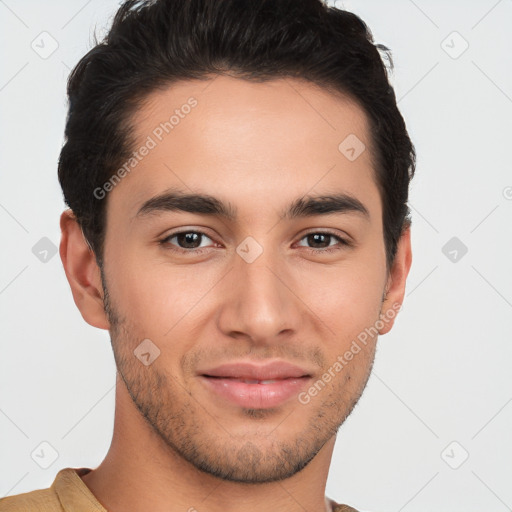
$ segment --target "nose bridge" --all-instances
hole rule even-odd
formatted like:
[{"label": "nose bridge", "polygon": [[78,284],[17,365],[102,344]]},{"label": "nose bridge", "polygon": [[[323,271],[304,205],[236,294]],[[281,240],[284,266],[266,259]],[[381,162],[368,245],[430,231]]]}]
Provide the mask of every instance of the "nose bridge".
[{"label": "nose bridge", "polygon": [[284,330],[297,330],[300,313],[297,302],[293,294],[285,284],[287,280],[284,270],[284,264],[280,259],[277,251],[269,247],[264,248],[254,240],[249,237],[237,247],[237,254],[235,255],[229,283],[221,305],[220,327],[227,334],[235,332],[243,333],[255,340],[270,340]]},{"label": "nose bridge", "polygon": [[279,273],[275,255],[269,250],[250,263],[243,261],[238,261],[235,270],[240,277],[241,283],[245,284],[241,288],[241,293],[246,294],[252,299],[253,303],[259,302],[263,306],[271,304],[278,307],[284,298],[281,281],[277,277]]}]

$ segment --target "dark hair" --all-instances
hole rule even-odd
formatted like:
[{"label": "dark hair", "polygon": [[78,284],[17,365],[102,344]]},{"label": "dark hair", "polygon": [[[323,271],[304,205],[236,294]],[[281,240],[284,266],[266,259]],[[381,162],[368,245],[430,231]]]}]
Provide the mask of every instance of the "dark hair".
[{"label": "dark hair", "polygon": [[220,73],[256,82],[289,77],[304,80],[352,99],[363,109],[369,120],[374,171],[383,206],[383,224],[387,270],[391,268],[401,234],[411,224],[410,211],[407,205],[409,183],[414,175],[416,155],[397,105],[380,52],[384,54],[393,70],[390,50],[382,44],[374,44],[371,31],[356,14],[328,6],[320,0],[128,0],[119,8],[107,35],[81,59],[68,77],[69,108],[65,132],[66,139],[59,158],[58,175],[66,203],[71,208],[100,267],[103,259],[107,199],[98,199],[93,191],[104,184],[132,154],[136,146],[130,121],[149,94],[181,80],[194,79],[204,80]]}]

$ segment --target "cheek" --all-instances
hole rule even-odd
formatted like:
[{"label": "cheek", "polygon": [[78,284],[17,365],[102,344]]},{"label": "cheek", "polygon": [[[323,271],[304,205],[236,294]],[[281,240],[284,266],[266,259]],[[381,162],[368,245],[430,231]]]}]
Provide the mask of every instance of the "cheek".
[{"label": "cheek", "polygon": [[173,266],[161,260],[150,262],[136,255],[117,260],[118,264],[111,267],[109,275],[109,290],[115,305],[121,315],[129,318],[131,324],[137,326],[139,333],[143,336],[161,338],[171,329],[186,325],[187,319],[215,282],[212,268],[208,272],[206,267],[200,267]]},{"label": "cheek", "polygon": [[300,291],[298,294],[304,301],[337,335],[342,334],[343,336],[352,335],[357,331],[376,321],[379,314],[383,288],[382,284],[384,277],[382,270],[377,265],[368,263],[362,259],[358,262],[347,262],[335,267],[311,267],[307,269],[301,269],[300,274],[296,281]]},{"label": "cheek", "polygon": [[[108,261],[113,262],[108,270],[109,289],[114,304],[122,316],[129,316],[131,323],[139,328],[139,335],[162,337],[170,330],[183,328],[212,301],[218,306],[215,287],[219,285],[217,292],[226,285],[225,279],[233,280],[233,274],[223,278],[228,269],[226,265],[204,262],[193,265],[189,264],[176,265],[165,259],[164,254],[149,258],[148,251],[136,250],[125,243],[122,251],[111,251]],[[378,319],[383,289],[384,269],[381,254],[374,248],[367,247],[343,261],[323,265],[312,262],[299,264],[291,262],[287,268],[283,268],[283,274],[291,289],[335,334],[336,340],[353,336]],[[203,300],[207,294],[210,300]]]}]

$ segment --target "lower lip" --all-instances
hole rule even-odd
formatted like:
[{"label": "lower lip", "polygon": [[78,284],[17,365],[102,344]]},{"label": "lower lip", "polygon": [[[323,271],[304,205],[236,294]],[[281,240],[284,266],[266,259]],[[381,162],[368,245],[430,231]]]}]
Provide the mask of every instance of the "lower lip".
[{"label": "lower lip", "polygon": [[247,383],[230,378],[221,378],[201,376],[201,379],[207,386],[211,390],[222,397],[240,406],[248,408],[258,408],[258,409],[275,407],[281,405],[293,396],[296,396],[305,385],[310,381],[310,377],[293,378],[285,379],[271,383],[266,384],[256,383]]}]

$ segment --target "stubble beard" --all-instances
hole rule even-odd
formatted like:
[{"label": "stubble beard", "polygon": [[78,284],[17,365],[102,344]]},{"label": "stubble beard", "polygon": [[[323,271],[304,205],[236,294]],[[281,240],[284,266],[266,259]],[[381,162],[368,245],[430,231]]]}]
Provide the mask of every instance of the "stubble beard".
[{"label": "stubble beard", "polygon": [[[370,375],[375,354],[371,354],[366,374],[354,392],[351,371],[337,375],[338,385],[325,390],[311,402],[315,409],[303,430],[286,435],[286,427],[294,424],[294,418],[310,411],[297,401],[289,415],[268,434],[261,434],[249,429],[249,435],[235,435],[229,431],[230,424],[229,417],[221,422],[214,418],[215,414],[208,403],[201,403],[173,377],[162,371],[156,362],[148,366],[143,365],[134,355],[133,350],[141,341],[133,334],[137,332],[115,307],[109,294],[105,278],[102,271],[105,311],[109,319],[111,342],[117,369],[133,402],[153,433],[157,435],[169,450],[171,457],[180,457],[198,470],[223,480],[248,484],[258,484],[284,480],[296,474],[309,464],[325,444],[333,437],[350,414],[361,396]],[[260,409],[243,409],[248,425],[260,421],[273,412]],[[347,383],[352,392],[346,393]]]}]

